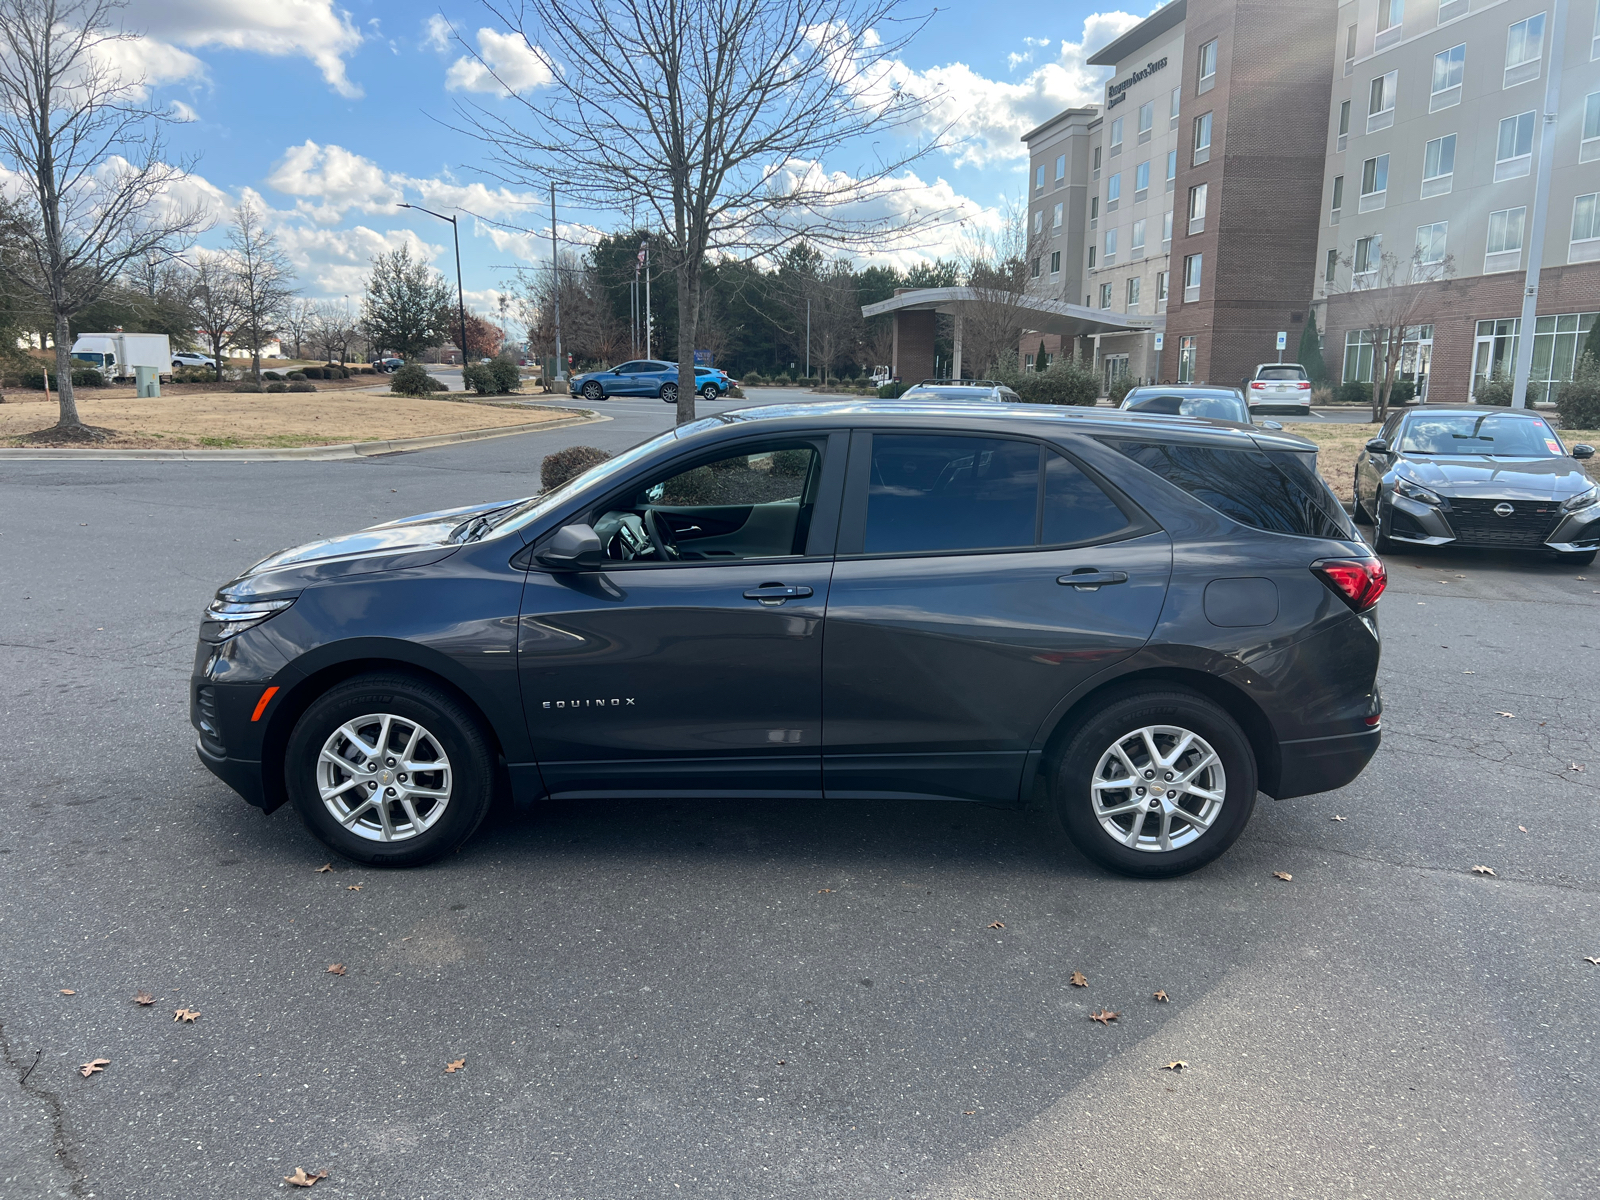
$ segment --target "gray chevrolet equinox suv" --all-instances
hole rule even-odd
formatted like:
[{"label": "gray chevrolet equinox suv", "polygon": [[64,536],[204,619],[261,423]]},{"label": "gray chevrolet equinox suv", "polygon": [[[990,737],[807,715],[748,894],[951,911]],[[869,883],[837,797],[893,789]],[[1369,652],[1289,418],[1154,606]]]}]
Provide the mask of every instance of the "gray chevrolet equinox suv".
[{"label": "gray chevrolet equinox suv", "polygon": [[1036,807],[1090,859],[1126,875],[1172,876],[1209,863],[1241,835],[1259,792],[1283,799],[1342,787],[1361,771],[1380,743],[1376,604],[1385,572],[1315,470],[1315,447],[1295,437],[1204,419],[1021,405],[841,401],[726,412],[658,436],[537,497],[421,515],[282,551],[220,588],[202,621],[190,696],[201,761],[248,801],[270,812],[287,801],[337,854],[376,865],[426,863],[463,843],[501,790],[519,805],[617,796],[950,801]]}]

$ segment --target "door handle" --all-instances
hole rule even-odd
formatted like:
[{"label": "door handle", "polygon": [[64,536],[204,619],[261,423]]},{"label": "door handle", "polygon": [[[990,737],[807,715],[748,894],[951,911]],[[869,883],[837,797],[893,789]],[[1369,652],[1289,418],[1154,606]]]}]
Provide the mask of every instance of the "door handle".
[{"label": "door handle", "polygon": [[807,586],[791,586],[779,584],[765,584],[758,588],[747,590],[743,593],[744,597],[770,605],[780,604],[788,598],[803,598],[813,595],[813,589]]},{"label": "door handle", "polygon": [[1128,573],[1121,571],[1097,571],[1090,569],[1085,569],[1058,578],[1058,584],[1072,586],[1080,590],[1094,590],[1103,585],[1122,583],[1128,581]]}]

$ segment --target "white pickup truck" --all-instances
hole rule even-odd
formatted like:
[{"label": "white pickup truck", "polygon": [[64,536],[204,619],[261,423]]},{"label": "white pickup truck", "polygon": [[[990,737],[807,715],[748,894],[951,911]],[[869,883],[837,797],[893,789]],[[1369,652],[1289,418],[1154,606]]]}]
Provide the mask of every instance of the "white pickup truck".
[{"label": "white pickup truck", "polygon": [[82,333],[73,343],[71,357],[92,364],[108,379],[132,378],[137,367],[153,368],[158,374],[171,373],[173,362],[168,336],[161,334],[113,333]]}]

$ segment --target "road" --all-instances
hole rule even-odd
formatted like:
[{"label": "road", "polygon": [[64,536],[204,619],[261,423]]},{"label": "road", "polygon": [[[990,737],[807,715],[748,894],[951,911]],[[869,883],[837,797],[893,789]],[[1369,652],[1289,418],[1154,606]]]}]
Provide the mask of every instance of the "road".
[{"label": "road", "polygon": [[1045,842],[1024,814],[958,804],[590,803],[496,817],[449,862],[402,873],[335,863],[286,810],[262,818],[195,762],[185,697],[198,613],[218,583],[278,547],[409,513],[532,491],[541,455],[572,442],[619,449],[671,420],[659,401],[603,404],[611,422],[402,455],[342,462],[7,462],[0,465],[0,962],[0,1197],[278,1196],[294,1167],[330,1172],[315,1194],[352,1197],[929,1197],[1583,1197],[1595,1195],[1600,1077],[1594,1018],[1599,999],[1600,881],[1598,573],[1466,552],[1397,557],[1383,602],[1385,743],[1366,774],[1341,792],[1260,806],[1242,841],[1213,867],[1173,882],[1113,878]]}]

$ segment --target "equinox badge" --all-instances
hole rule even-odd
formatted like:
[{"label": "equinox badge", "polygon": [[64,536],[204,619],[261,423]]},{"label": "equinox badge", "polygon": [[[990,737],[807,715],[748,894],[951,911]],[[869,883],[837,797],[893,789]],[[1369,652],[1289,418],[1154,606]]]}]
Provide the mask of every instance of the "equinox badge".
[{"label": "equinox badge", "polygon": [[635,706],[635,698],[629,698],[559,700],[542,702],[542,708],[547,710],[554,709],[598,708]]}]

